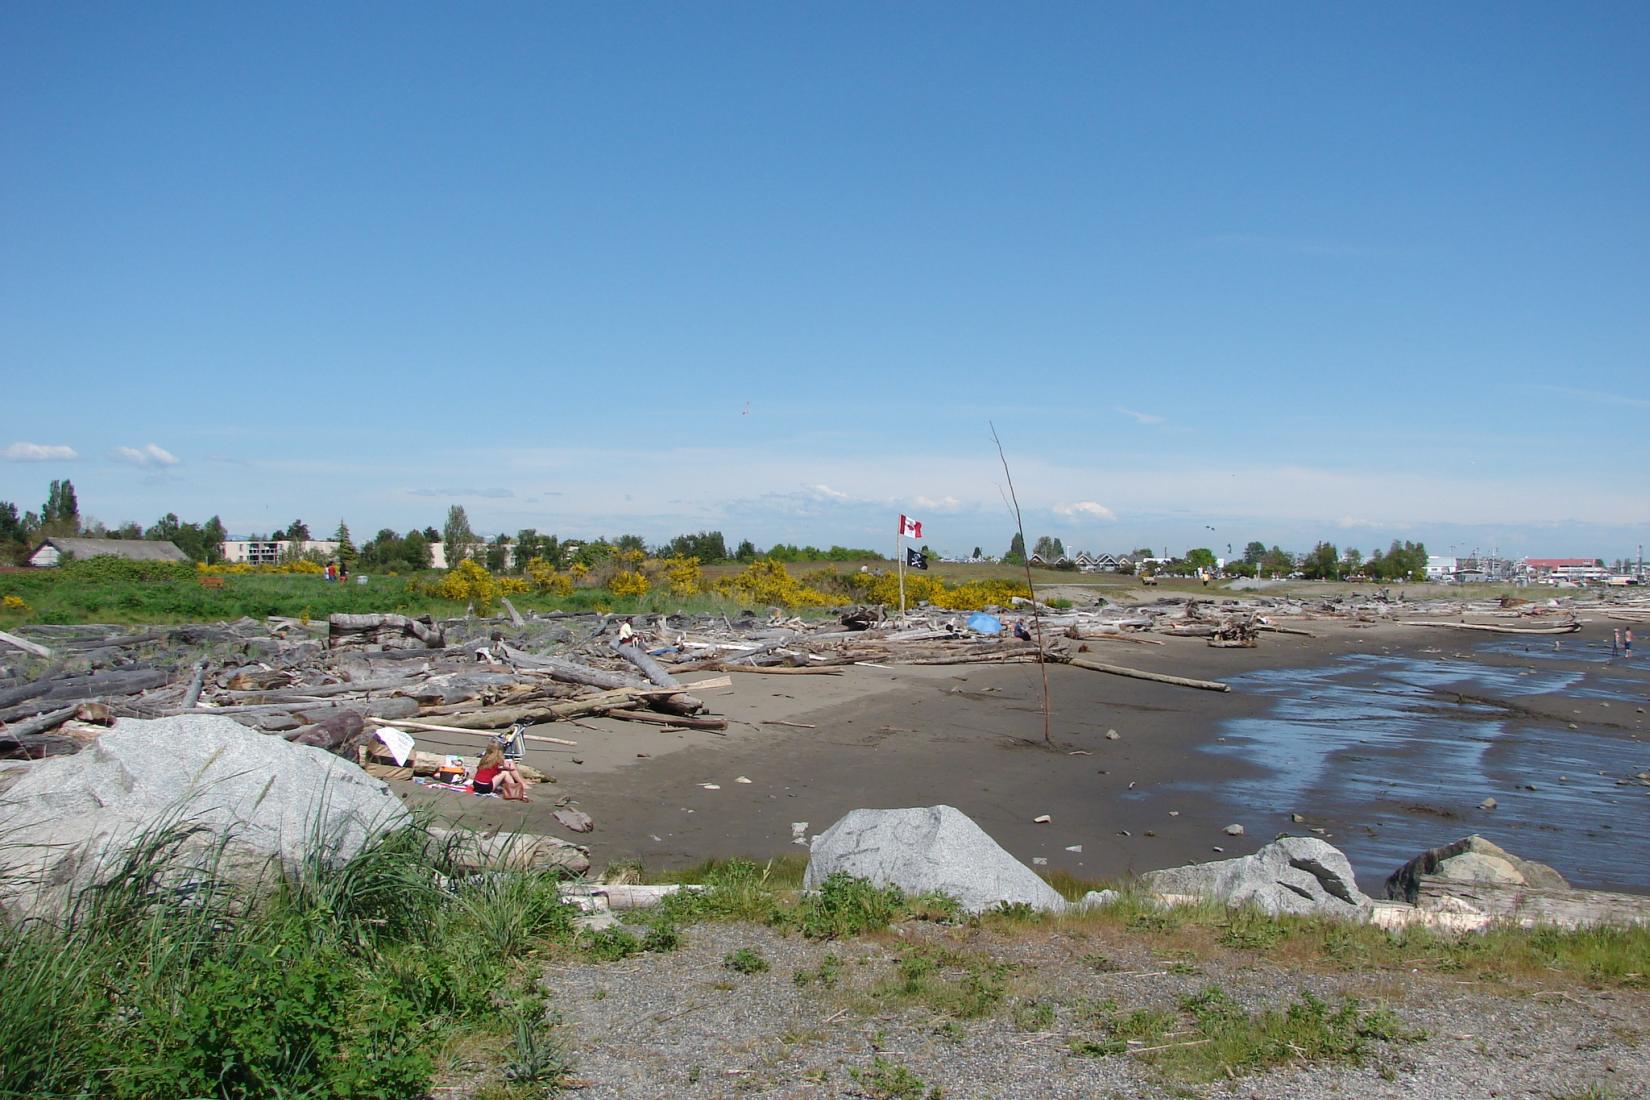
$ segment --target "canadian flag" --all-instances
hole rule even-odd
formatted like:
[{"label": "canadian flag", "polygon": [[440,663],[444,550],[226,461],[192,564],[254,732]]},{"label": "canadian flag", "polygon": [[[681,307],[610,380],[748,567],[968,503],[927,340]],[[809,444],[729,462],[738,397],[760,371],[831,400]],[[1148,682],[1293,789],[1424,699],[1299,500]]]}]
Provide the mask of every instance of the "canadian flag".
[{"label": "canadian flag", "polygon": [[922,538],[922,522],[901,514],[899,520],[900,525],[899,530],[900,535],[918,539]]}]

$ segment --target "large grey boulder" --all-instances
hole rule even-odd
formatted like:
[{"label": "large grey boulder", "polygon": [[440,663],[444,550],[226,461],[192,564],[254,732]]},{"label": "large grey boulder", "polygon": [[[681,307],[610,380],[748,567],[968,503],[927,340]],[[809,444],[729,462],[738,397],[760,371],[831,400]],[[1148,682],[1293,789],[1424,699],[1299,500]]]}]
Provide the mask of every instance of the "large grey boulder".
[{"label": "large grey boulder", "polygon": [[1250,856],[1149,872],[1141,877],[1142,886],[1153,893],[1201,896],[1233,905],[1252,904],[1267,913],[1322,913],[1365,918],[1372,903],[1356,886],[1353,870],[1344,853],[1318,838],[1286,837],[1266,845]]},{"label": "large grey boulder", "polygon": [[385,783],[367,776],[357,765],[316,748],[289,744],[218,715],[189,715],[153,720],[121,719],[80,754],[39,760],[0,795],[0,908],[13,917],[59,913],[73,888],[96,878],[143,836],[171,825],[198,827],[180,847],[177,870],[215,858],[218,873],[245,881],[265,873],[274,861],[293,867],[317,849],[330,859],[349,859],[377,834],[407,822],[407,811]]},{"label": "large grey boulder", "polygon": [[1005,903],[1024,903],[1040,910],[1061,910],[1065,900],[1029,868],[1012,857],[968,817],[953,807],[943,806],[894,809],[854,809],[812,841],[804,888],[815,889],[831,874],[840,871],[882,886],[895,885],[907,893],[938,892],[956,899],[964,910],[975,914]]}]

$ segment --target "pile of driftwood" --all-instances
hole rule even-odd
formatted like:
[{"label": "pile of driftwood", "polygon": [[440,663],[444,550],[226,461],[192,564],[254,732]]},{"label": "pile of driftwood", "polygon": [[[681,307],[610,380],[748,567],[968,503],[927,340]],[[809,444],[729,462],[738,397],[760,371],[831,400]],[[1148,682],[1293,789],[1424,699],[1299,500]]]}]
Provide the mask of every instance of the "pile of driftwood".
[{"label": "pile of driftwood", "polygon": [[994,612],[984,631],[970,626],[970,613],[925,608],[898,619],[880,607],[853,608],[832,619],[808,622],[783,616],[660,616],[642,622],[591,613],[499,618],[435,621],[398,615],[337,615],[322,623],[285,618],[138,629],[103,626],[32,626],[0,635],[0,757],[34,757],[78,750],[117,716],[154,717],[202,711],[224,714],[257,729],[353,756],[387,722],[415,731],[490,732],[593,715],[715,732],[726,727],[693,692],[729,683],[714,673],[833,674],[848,664],[911,665],[1046,661],[1184,686],[1225,691],[1227,686],[1094,660],[1091,642],[1163,645],[1162,637],[1202,637],[1215,647],[1253,647],[1266,632],[1312,636],[1312,621],[1380,622],[1509,633],[1563,633],[1579,629],[1583,612],[1627,623],[1650,622],[1650,598],[1612,591],[1557,598],[1405,601],[1385,591],[1306,600],[1255,593],[1213,599],[1176,595],[1136,605],[1057,608],[1024,600]]},{"label": "pile of driftwood", "polygon": [[375,725],[391,722],[410,729],[486,732],[595,714],[698,729],[725,729],[724,719],[701,715],[705,705],[691,691],[730,682],[716,677],[685,685],[634,644],[617,645],[617,621],[604,616],[565,616],[527,621],[458,620],[443,624],[396,615],[341,615],[323,623],[275,618],[206,626],[163,627],[133,632],[110,626],[35,626],[0,641],[0,757],[23,758],[77,751],[116,717],[152,718],[197,711],[223,714],[256,729],[354,756],[356,747],[372,738]]}]

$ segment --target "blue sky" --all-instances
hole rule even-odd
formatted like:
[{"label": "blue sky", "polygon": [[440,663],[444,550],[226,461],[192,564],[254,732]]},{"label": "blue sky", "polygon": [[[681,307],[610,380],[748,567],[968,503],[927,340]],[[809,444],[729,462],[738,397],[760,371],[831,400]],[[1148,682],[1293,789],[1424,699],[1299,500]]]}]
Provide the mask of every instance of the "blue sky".
[{"label": "blue sky", "polygon": [[1002,552],[1012,531],[990,425],[1005,445],[1030,535],[1057,534],[1072,548],[1359,544],[1423,538],[1434,551],[1630,555],[1650,532],[1650,9],[1641,4],[1225,5],[710,4],[570,5],[10,5],[0,10],[0,498],[37,509],[51,478],[72,477],[84,511],[106,522],[220,515],[233,532],[264,532],[302,516],[314,529],[437,526],[456,502],[480,530],[668,536],[711,527],[741,539],[891,546],[898,512],[918,515],[935,550]]}]

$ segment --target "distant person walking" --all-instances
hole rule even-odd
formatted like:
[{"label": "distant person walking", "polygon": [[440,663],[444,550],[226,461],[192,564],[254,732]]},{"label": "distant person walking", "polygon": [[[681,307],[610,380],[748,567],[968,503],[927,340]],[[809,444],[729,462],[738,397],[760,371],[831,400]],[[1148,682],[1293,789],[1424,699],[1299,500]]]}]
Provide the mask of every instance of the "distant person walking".
[{"label": "distant person walking", "polygon": [[1625,641],[1624,648],[1626,657],[1630,658],[1632,654],[1633,638],[1633,633],[1631,627],[1628,627],[1625,632]]},{"label": "distant person walking", "polygon": [[1622,634],[1620,628],[1615,628],[1612,643],[1612,657],[1619,655],[1622,643]]},{"label": "distant person walking", "polygon": [[325,577],[328,582],[332,582],[336,580],[336,569],[335,564],[329,561],[325,570]]}]

